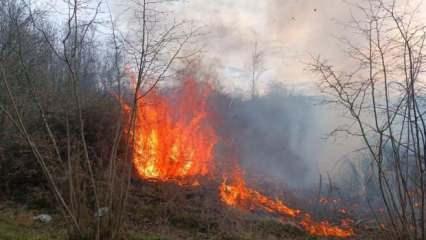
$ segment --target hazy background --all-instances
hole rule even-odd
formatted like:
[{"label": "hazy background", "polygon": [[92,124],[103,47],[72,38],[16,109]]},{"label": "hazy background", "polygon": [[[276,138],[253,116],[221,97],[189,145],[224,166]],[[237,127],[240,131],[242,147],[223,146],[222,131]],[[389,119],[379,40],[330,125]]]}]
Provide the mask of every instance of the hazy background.
[{"label": "hazy background", "polygon": [[283,81],[287,86],[306,92],[316,92],[315,81],[306,70],[305,63],[309,62],[312,55],[324,55],[338,57],[340,53],[335,39],[342,27],[335,22],[347,21],[350,15],[349,6],[340,0],[265,0],[261,1],[255,0],[219,0],[215,1],[197,0],[188,0],[173,4],[178,17],[192,20],[206,28],[208,33],[204,40],[205,59],[222,67],[228,78],[224,83],[232,90],[247,90],[249,86],[249,65],[256,41],[259,49],[265,53],[264,64],[266,71],[261,77],[258,85],[260,93],[266,89],[270,80]]},{"label": "hazy background", "polygon": [[[203,65],[212,68],[217,75],[218,81],[228,95],[247,98],[250,88],[250,65],[255,43],[263,54],[263,66],[265,70],[257,82],[258,93],[267,97],[262,101],[266,102],[274,100],[280,101],[285,98],[272,98],[268,95],[272,82],[277,82],[286,88],[288,94],[295,96],[301,95],[309,97],[308,108],[295,104],[281,103],[286,109],[280,116],[268,115],[268,111],[240,111],[249,123],[259,121],[259,126],[255,126],[263,135],[271,131],[271,124],[275,125],[273,132],[277,134],[287,130],[292,132],[282,137],[290,137],[290,139],[281,139],[294,152],[298,152],[300,156],[281,156],[282,161],[302,161],[306,168],[298,168],[302,172],[314,177],[338,170],[340,161],[352,158],[350,154],[359,148],[361,142],[357,139],[344,137],[344,136],[328,138],[328,134],[341,124],[352,124],[343,114],[343,110],[321,105],[322,96],[318,88],[318,79],[307,70],[307,65],[313,57],[322,56],[343,66],[348,65],[338,38],[346,35],[356,41],[356,37],[343,25],[356,13],[347,1],[340,0],[181,0],[167,3],[168,21],[188,21],[188,25],[198,27],[201,33],[194,45],[189,45],[186,51],[200,48]],[[113,16],[124,35],[131,34],[131,26],[136,22],[128,6],[129,1],[110,0],[104,3],[100,17],[108,23],[108,4],[112,12]],[[64,14],[68,13],[62,0],[39,0],[32,3],[43,7],[49,11]],[[110,37],[106,27],[105,36],[98,37]],[[280,106],[280,102],[273,102],[273,106]],[[302,136],[294,129],[300,129]],[[299,174],[300,178],[305,178],[304,174]],[[362,1],[352,1],[352,3],[359,3]],[[286,122],[280,119],[291,119]],[[303,111],[310,111],[305,115]]]},{"label": "hazy background", "polygon": [[[328,138],[328,134],[339,125],[351,123],[342,116],[342,111],[321,104],[321,95],[317,87],[318,81],[307,69],[307,63],[315,56],[322,55],[339,62],[344,62],[344,56],[341,52],[340,43],[337,38],[342,36],[343,24],[351,19],[352,12],[348,3],[338,0],[262,0],[219,0],[215,1],[197,0],[189,0],[175,3],[172,8],[178,18],[192,20],[208,31],[202,39],[203,47],[203,60],[218,69],[221,83],[225,86],[227,92],[240,95],[250,91],[250,64],[255,44],[258,43],[258,50],[264,52],[264,65],[265,71],[260,77],[257,85],[259,93],[268,94],[262,102],[282,112],[274,114],[270,111],[261,109],[262,104],[254,103],[244,111],[245,120],[259,123],[252,126],[263,141],[268,140],[281,141],[273,137],[262,137],[275,134],[282,137],[281,142],[296,155],[287,154],[283,149],[281,158],[276,156],[281,153],[270,150],[271,159],[271,175],[277,175],[281,172],[288,175],[298,183],[302,183],[305,178],[309,181],[319,176],[319,172],[325,173],[338,171],[340,162],[348,158],[348,154],[359,147],[359,139],[349,139],[343,136]],[[314,96],[305,102],[296,101],[297,97],[287,98],[275,98],[268,95],[272,81],[280,82],[293,95],[300,95]],[[266,157],[259,153],[262,149],[257,141],[247,142],[246,147],[245,158],[252,163],[256,157],[260,162],[264,162]],[[279,160],[294,164],[286,171],[273,164]],[[292,103],[280,102],[272,102],[286,100]],[[267,146],[275,146],[272,142]],[[257,146],[258,150],[251,150]]]}]

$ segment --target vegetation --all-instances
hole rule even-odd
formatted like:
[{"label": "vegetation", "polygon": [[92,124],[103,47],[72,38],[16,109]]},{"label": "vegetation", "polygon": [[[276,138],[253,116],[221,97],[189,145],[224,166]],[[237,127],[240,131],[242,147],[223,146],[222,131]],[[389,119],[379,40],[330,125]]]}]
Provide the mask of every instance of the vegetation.
[{"label": "vegetation", "polygon": [[[48,205],[56,207],[67,223],[67,236],[72,239],[119,239],[122,235],[131,174],[131,166],[128,152],[131,140],[122,136],[124,130],[121,101],[125,98],[135,104],[139,97],[152,89],[160,81],[164,79],[168,69],[192,33],[177,31],[179,23],[165,27],[153,17],[163,14],[151,7],[152,3],[144,1],[133,6],[135,17],[139,20],[135,34],[128,38],[119,38],[112,15],[104,26],[97,22],[101,10],[108,6],[100,1],[70,1],[65,4],[67,14],[58,16],[63,26],[55,25],[49,12],[33,7],[30,1],[1,0],[0,5],[0,134],[0,162],[2,171],[1,196],[11,196],[24,202],[41,196],[30,196],[46,194],[49,190]],[[136,74],[134,91],[125,93],[123,53],[133,59],[125,65],[128,71]],[[105,47],[98,36],[101,26],[109,29]],[[95,215],[102,209],[108,209],[109,214],[102,220]],[[128,121],[133,122],[135,112],[131,109]],[[128,127],[127,133],[133,128],[131,123]]]},{"label": "vegetation", "polygon": [[[106,0],[72,0],[63,2],[65,14],[51,12],[33,5],[28,0],[0,0],[0,239],[42,240],[47,239],[90,239],[101,240],[132,239],[136,240],[213,239],[245,240],[258,239],[313,239],[296,224],[284,218],[274,218],[270,215],[225,207],[217,193],[219,180],[211,180],[203,186],[196,185],[188,187],[173,183],[141,181],[136,180],[131,159],[134,146],[138,104],[160,85],[171,86],[187,74],[207,76],[199,67],[196,43],[185,49],[201,32],[186,22],[171,21],[167,11],[168,0],[152,1],[147,0],[129,1],[127,14],[132,20],[126,23],[128,32],[122,31]],[[355,6],[363,16],[353,20],[351,27],[364,41],[356,44],[344,39],[349,60],[356,68],[337,68],[321,58],[315,58],[310,65],[311,69],[321,79],[321,88],[330,102],[341,106],[354,122],[350,127],[335,130],[362,138],[367,155],[360,170],[350,163],[348,172],[357,180],[355,186],[348,187],[345,204],[355,195],[353,189],[363,193],[369,208],[363,212],[378,227],[370,231],[360,226],[359,239],[391,237],[398,239],[426,239],[426,154],[425,87],[422,80],[424,55],[423,49],[426,38],[425,25],[417,24],[416,11],[401,11],[397,1],[367,0]],[[241,156],[255,169],[263,167],[282,181],[290,182],[292,178],[306,171],[300,147],[310,124],[310,97],[288,95],[282,86],[274,86],[270,95],[262,97],[257,88],[258,80],[266,71],[263,60],[267,56],[256,41],[250,65],[251,79],[250,99],[233,99],[216,88],[212,98],[216,103],[217,111],[227,112],[217,134],[241,141],[252,140],[241,149]],[[322,215],[322,177],[317,197],[310,196],[312,206],[303,206]],[[55,218],[52,223],[41,223],[33,218],[40,213],[48,213]],[[262,134],[283,122],[297,123],[297,128],[290,125],[269,135]],[[275,135],[290,139],[296,131],[301,137],[292,144]],[[329,175],[329,198],[335,188]],[[268,156],[275,162],[257,162]],[[234,151],[234,144],[222,151]],[[335,216],[343,210],[335,207]],[[291,194],[285,194],[288,199],[294,198]],[[263,117],[272,114],[274,119]]]},{"label": "vegetation", "polygon": [[394,235],[401,239],[425,239],[425,183],[424,179],[426,162],[425,121],[424,83],[421,79],[424,71],[424,44],[426,37],[424,26],[418,18],[418,6],[407,5],[403,7],[401,2],[393,1],[371,0],[356,6],[360,13],[360,17],[355,17],[350,26],[362,40],[356,43],[348,39],[343,40],[348,59],[354,67],[349,70],[331,65],[320,58],[313,60],[312,71],[320,76],[323,91],[328,94],[330,102],[340,105],[353,120],[353,127],[341,128],[337,131],[359,137],[364,141],[364,150],[368,153],[370,168],[366,169],[370,177],[365,183],[373,183],[378,187],[377,191],[384,207],[385,217],[379,212],[381,208],[369,207],[377,218],[385,218],[384,222],[389,225]]}]

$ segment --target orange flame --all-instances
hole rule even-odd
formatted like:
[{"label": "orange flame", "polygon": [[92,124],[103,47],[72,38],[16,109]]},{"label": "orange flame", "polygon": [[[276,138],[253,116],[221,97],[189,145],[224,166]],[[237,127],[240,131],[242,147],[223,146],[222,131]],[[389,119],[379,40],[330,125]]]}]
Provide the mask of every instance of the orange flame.
[{"label": "orange flame", "polygon": [[134,133],[133,163],[138,175],[145,179],[151,179],[165,181],[176,181],[183,184],[188,178],[207,175],[213,167],[213,148],[217,141],[217,137],[211,126],[206,123],[208,114],[207,109],[207,99],[210,89],[206,86],[201,87],[192,79],[188,79],[183,83],[182,92],[177,94],[176,99],[171,100],[159,94],[154,90],[138,102]]},{"label": "orange flame", "polygon": [[290,208],[283,203],[279,200],[272,200],[258,192],[254,190],[247,187],[243,178],[240,170],[236,170],[236,172],[234,175],[234,180],[233,184],[228,184],[225,180],[220,187],[220,195],[222,200],[228,205],[239,208],[253,210],[256,208],[260,208],[272,213],[294,217],[298,215],[300,211],[299,210]]},{"label": "orange flame", "polygon": [[[343,220],[342,227],[334,226],[333,226],[327,221],[316,222],[312,220],[310,215],[309,214],[305,214],[301,222],[300,223],[304,228],[306,231],[312,235],[328,237],[339,237],[344,238],[349,237],[354,235],[353,229],[349,226],[349,224],[344,221]],[[344,227],[346,228],[341,228]]]},{"label": "orange flame", "polygon": [[[209,123],[209,114],[207,102],[210,91],[209,85],[201,85],[191,78],[184,81],[180,92],[172,93],[173,98],[167,98],[154,90],[137,103],[135,123],[135,127],[130,136],[134,139],[133,156],[133,164],[139,177],[150,180],[169,181],[174,181],[180,184],[192,183],[192,187],[200,184],[194,178],[211,174],[213,169],[214,149],[217,142],[217,136],[213,128]],[[348,237],[353,235],[353,230],[346,224],[342,224],[342,227],[333,226],[326,221],[317,223],[312,220],[309,214],[302,215],[300,210],[291,208],[278,199],[271,199],[246,185],[242,172],[238,166],[234,168],[234,173],[230,182],[225,179],[219,188],[220,197],[225,204],[245,210],[254,210],[259,209],[282,216],[302,219],[300,223],[310,234],[320,236]],[[130,107],[124,103],[124,109],[129,113]]]},{"label": "orange flame", "polygon": [[[290,208],[281,201],[271,199],[254,190],[247,187],[243,178],[240,170],[237,169],[234,174],[232,184],[229,184],[225,179],[220,188],[220,196],[223,202],[230,206],[246,210],[254,210],[257,208],[265,210],[272,213],[278,214],[282,216],[291,217],[295,218],[300,216],[301,210]],[[347,220],[342,223],[342,227],[332,226],[328,221],[322,221],[318,223],[312,220],[310,214],[303,214],[300,224],[303,228],[312,235],[327,237],[351,237],[354,233]]]}]

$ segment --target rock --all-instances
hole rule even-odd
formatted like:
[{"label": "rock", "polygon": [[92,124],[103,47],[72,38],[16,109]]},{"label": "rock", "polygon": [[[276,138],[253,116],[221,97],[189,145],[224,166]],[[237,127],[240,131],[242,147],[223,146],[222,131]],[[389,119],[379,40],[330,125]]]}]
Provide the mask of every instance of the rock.
[{"label": "rock", "polygon": [[48,223],[52,221],[52,217],[50,215],[46,214],[41,214],[36,216],[35,217],[34,215],[33,220],[41,221],[40,222],[44,223]]},{"label": "rock", "polygon": [[109,209],[108,207],[101,207],[103,208],[99,208],[95,215],[95,217],[102,217],[106,215],[108,213]]}]

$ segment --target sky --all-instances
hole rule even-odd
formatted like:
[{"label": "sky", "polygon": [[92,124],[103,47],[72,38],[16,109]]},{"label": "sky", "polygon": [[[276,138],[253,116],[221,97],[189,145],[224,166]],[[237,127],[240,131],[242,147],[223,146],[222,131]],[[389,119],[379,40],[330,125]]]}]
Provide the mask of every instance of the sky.
[{"label": "sky", "polygon": [[178,17],[189,19],[204,27],[208,33],[205,39],[205,60],[213,62],[223,67],[223,71],[230,81],[226,81],[227,87],[236,90],[246,90],[249,85],[249,78],[251,56],[257,42],[259,51],[264,52],[264,71],[259,80],[259,91],[265,90],[271,80],[280,81],[298,90],[314,91],[316,84],[309,72],[306,64],[310,61],[312,56],[322,55],[332,57],[339,55],[336,37],[340,26],[339,22],[347,21],[350,14],[349,6],[341,0],[216,0],[187,0],[175,4],[175,10]]},{"label": "sky", "polygon": [[[168,0],[169,17],[181,21],[192,21],[192,25],[200,27],[203,37],[197,39],[203,50],[202,60],[207,64],[214,65],[221,77],[221,82],[229,92],[246,92],[250,87],[250,64],[255,44],[259,45],[257,50],[263,53],[263,62],[264,70],[258,80],[258,91],[263,92],[268,89],[271,81],[278,81],[283,83],[291,89],[314,95],[318,94],[318,79],[309,72],[307,64],[312,61],[312,57],[320,56],[335,63],[343,65],[348,64],[342,50],[344,48],[338,38],[344,36],[354,38],[344,26],[356,12],[351,3],[360,3],[366,0]],[[122,31],[126,31],[127,22],[132,22],[131,15],[124,11],[133,0],[102,0],[104,4],[100,18],[109,19],[105,3],[109,3],[115,19],[119,20],[123,27]],[[33,4],[52,11],[66,13],[64,6],[64,0],[32,0]],[[403,6],[405,2],[417,3],[421,0],[398,0]],[[426,20],[426,11],[421,11]],[[425,5],[420,8],[426,10]]]}]

